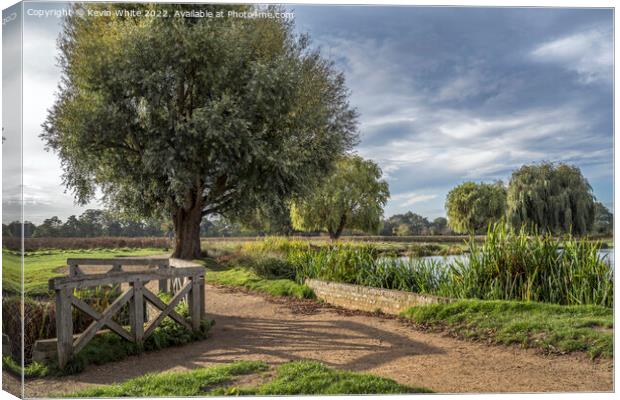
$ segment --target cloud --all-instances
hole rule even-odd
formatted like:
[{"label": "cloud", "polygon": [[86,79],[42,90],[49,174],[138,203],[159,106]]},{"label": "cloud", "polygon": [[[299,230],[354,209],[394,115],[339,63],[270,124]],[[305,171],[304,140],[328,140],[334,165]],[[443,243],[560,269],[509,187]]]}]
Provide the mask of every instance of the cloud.
[{"label": "cloud", "polygon": [[590,83],[599,81],[608,82],[612,79],[613,61],[613,43],[611,30],[595,28],[585,31],[576,33],[557,39],[545,42],[534,49],[531,53],[531,57],[535,60],[542,62],[557,64],[578,74],[583,83]]},{"label": "cloud", "polygon": [[413,192],[408,192],[406,193],[402,193],[392,196],[391,196],[390,200],[398,203],[402,206],[411,206],[417,203],[424,202],[435,199],[439,196],[435,194],[420,194]]},{"label": "cloud", "polygon": [[[613,11],[598,9],[577,9],[372,7],[302,6],[295,6],[298,30],[312,35],[313,43],[344,72],[351,95],[350,102],[360,113],[361,142],[356,150],[361,156],[378,161],[392,194],[385,211],[386,216],[410,210],[431,218],[444,215],[443,202],[449,189],[465,180],[485,181],[508,180],[512,170],[524,164],[543,160],[568,162],[579,166],[590,181],[598,198],[607,204],[612,203],[613,187],[613,94],[611,82],[613,77]],[[54,154],[45,152],[38,137],[47,107],[51,106],[59,73],[54,57],[58,24],[50,22],[30,32],[31,43],[25,48],[24,102],[29,105],[26,122],[24,183],[38,206],[27,209],[41,218],[56,215],[62,218],[80,212],[62,186],[60,164]]]}]

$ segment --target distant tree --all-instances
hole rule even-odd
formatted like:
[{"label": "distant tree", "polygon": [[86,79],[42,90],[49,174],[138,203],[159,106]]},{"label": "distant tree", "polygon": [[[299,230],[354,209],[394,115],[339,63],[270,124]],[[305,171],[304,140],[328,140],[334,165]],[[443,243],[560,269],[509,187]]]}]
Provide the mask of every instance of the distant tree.
[{"label": "distant tree", "polygon": [[290,235],[293,231],[290,213],[290,208],[286,202],[279,201],[271,204],[264,204],[236,215],[233,220],[241,224],[245,233],[249,234],[251,233],[277,235]]},{"label": "distant tree", "polygon": [[409,236],[413,235],[413,233],[410,225],[405,223],[401,223],[394,228],[393,234],[397,236]]},{"label": "distant tree", "polygon": [[594,207],[594,221],[592,229],[593,233],[610,235],[613,234],[613,214],[600,202],[595,202]]},{"label": "distant tree", "polygon": [[525,165],[513,172],[509,184],[507,201],[508,205],[508,217],[514,226],[526,225],[546,232],[557,233],[571,232],[578,235],[586,233],[591,230],[594,222],[595,210],[594,198],[591,187],[578,167],[562,163],[557,164],[545,162],[539,164]]},{"label": "distant tree", "polygon": [[391,218],[387,218],[389,219],[385,219],[382,221],[379,233],[382,236],[393,236],[396,225],[393,223]]},{"label": "distant tree", "polygon": [[38,237],[58,237],[62,236],[62,232],[63,224],[61,220],[56,216],[52,217],[44,220],[42,224],[36,227],[35,231],[33,236]]},{"label": "distant tree", "polygon": [[448,220],[444,217],[438,217],[433,220],[430,226],[430,233],[433,235],[444,235],[449,233]]},{"label": "distant tree", "polygon": [[79,237],[90,237],[101,236],[103,229],[104,213],[102,210],[88,209],[81,214],[79,218]]},{"label": "distant tree", "polygon": [[71,214],[64,223],[61,228],[60,235],[64,237],[78,237],[81,235],[80,222],[77,216]]},{"label": "distant tree", "polygon": [[344,158],[338,161],[335,172],[322,182],[314,191],[303,198],[293,202],[291,206],[291,219],[294,228],[303,231],[327,231],[331,239],[338,239],[345,228],[360,230],[366,232],[376,232],[380,226],[383,213],[383,207],[389,197],[389,191],[387,182],[381,179],[381,169],[372,161],[355,155]]},{"label": "distant tree", "polygon": [[[3,224],[3,236],[14,237],[22,237],[22,223],[18,221],[13,221],[7,225]],[[23,226],[23,233],[25,238],[33,236],[36,226],[32,222],[28,221],[24,221]]]},{"label": "distant tree", "polygon": [[469,182],[466,182],[455,187],[448,193],[445,205],[449,227],[457,233],[477,233],[484,232],[487,228],[489,224],[497,221],[505,215],[506,205],[506,190],[501,182],[497,182],[493,184]]},{"label": "distant tree", "polygon": [[[121,4],[76,3],[75,8],[112,9],[112,17],[90,18],[82,13],[75,13],[65,18],[59,43],[62,78],[55,104],[50,109],[42,137],[48,147],[57,152],[64,170],[63,180],[81,204],[88,202],[100,188],[109,207],[127,212],[137,220],[165,217],[173,221],[175,233],[174,257],[189,259],[200,257],[200,224],[204,216],[223,215],[297,195],[314,186],[317,179],[329,173],[335,160],[349,150],[357,140],[357,114],[348,103],[349,93],[342,74],[316,50],[311,50],[307,36],[297,34],[292,22],[281,19],[253,18],[153,18],[116,16],[113,9],[125,7]],[[178,11],[253,11],[253,5],[165,4],[150,5],[145,3],[135,6],[148,11],[165,10],[171,15]]]}]

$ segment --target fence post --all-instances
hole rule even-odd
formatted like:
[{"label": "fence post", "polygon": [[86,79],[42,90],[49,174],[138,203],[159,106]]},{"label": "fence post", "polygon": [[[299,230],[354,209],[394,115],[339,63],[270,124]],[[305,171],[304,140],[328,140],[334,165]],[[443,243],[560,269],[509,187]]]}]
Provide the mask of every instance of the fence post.
[{"label": "fence post", "polygon": [[193,331],[197,332],[200,328],[200,324],[202,316],[201,314],[202,310],[201,304],[200,304],[202,296],[200,294],[201,285],[200,282],[200,276],[195,275],[190,278],[192,286],[190,291],[188,295],[188,303],[192,326]]},{"label": "fence post", "polygon": [[200,313],[201,319],[206,317],[205,316],[205,306],[206,308],[205,301],[205,294],[206,296],[205,287],[205,282],[204,275],[203,275],[199,277],[200,281],[199,289],[200,291],[200,305],[201,305],[200,309]]},{"label": "fence post", "polygon": [[[169,279],[162,279],[158,281],[159,291],[160,292],[168,292],[172,290],[173,289],[169,289],[169,283],[168,285]],[[171,267],[169,266],[158,265],[158,269],[162,270],[163,269],[167,269]]]},{"label": "fence post", "polygon": [[131,283],[133,290],[133,295],[130,304],[130,322],[135,341],[139,349],[142,348],[144,333],[144,304],[142,288],[144,284],[140,281],[136,281]]},{"label": "fence post", "polygon": [[56,321],[57,339],[58,361],[60,368],[64,368],[67,363],[71,358],[73,350],[73,334],[72,311],[71,298],[72,294],[72,290],[68,288],[56,289]]}]

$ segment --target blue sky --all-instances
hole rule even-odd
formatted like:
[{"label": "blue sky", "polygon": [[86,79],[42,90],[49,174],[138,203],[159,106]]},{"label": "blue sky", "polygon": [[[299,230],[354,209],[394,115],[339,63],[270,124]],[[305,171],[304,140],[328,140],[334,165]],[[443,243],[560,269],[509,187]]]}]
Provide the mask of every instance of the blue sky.
[{"label": "blue sky", "polygon": [[[385,210],[386,216],[411,210],[431,218],[445,215],[443,207],[448,190],[464,181],[508,181],[511,171],[524,164],[545,160],[567,162],[579,166],[593,187],[596,197],[611,209],[613,205],[613,91],[613,15],[610,9],[400,7],[372,6],[296,6],[288,6],[296,13],[296,30],[310,34],[314,44],[344,72],[351,92],[351,104],[359,110],[361,141],[356,150],[362,156],[375,160],[382,168],[392,195]],[[59,74],[55,61],[55,42],[60,20],[26,17],[24,36],[24,100],[30,112],[24,122],[24,174],[26,218],[36,222],[55,214],[63,219],[84,209],[74,206],[70,195],[65,193],[60,180],[60,164],[54,154],[45,152],[38,136],[47,108],[51,106]],[[95,202],[87,207],[101,207]]]}]

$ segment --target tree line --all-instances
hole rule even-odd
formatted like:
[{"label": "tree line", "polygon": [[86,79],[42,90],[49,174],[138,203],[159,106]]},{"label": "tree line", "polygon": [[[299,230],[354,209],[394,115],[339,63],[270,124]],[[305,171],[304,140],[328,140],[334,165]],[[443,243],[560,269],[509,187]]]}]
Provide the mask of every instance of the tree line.
[{"label": "tree line", "polygon": [[449,227],[458,233],[485,233],[488,225],[504,219],[516,228],[524,226],[531,232],[547,232],[555,234],[571,233],[581,235],[592,233],[601,234],[613,234],[613,214],[600,202],[596,200],[591,186],[578,167],[562,163],[541,162],[543,163],[524,165],[513,172],[507,185],[500,181],[489,183],[465,182],[455,187],[448,193],[445,205]]}]

